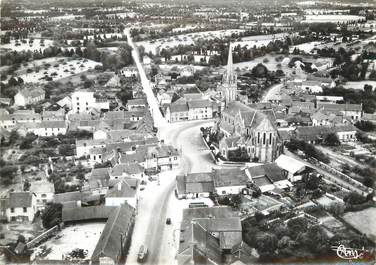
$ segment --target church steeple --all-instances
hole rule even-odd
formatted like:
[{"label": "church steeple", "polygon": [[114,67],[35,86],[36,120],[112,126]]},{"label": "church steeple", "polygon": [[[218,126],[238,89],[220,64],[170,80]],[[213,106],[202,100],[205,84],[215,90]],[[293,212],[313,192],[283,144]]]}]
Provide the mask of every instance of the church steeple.
[{"label": "church steeple", "polygon": [[229,45],[228,59],[227,63],[226,72],[223,77],[223,83],[228,85],[236,83],[237,76],[236,75],[233,68],[233,59],[231,43]]},{"label": "church steeple", "polygon": [[225,100],[226,104],[232,101],[236,100],[237,84],[237,75],[233,68],[233,61],[232,48],[230,43],[229,45],[229,50],[226,71],[223,76],[222,84],[224,91]]}]

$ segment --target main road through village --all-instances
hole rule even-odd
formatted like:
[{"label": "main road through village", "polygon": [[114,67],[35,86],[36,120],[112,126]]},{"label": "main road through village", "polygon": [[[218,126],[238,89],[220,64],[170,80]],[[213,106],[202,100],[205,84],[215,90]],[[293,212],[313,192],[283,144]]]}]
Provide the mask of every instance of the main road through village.
[{"label": "main road through village", "polygon": [[[172,264],[174,263],[178,242],[176,233],[179,229],[179,219],[182,209],[177,207],[178,203],[174,195],[176,175],[194,172],[210,171],[212,167],[216,167],[211,157],[200,136],[200,127],[204,127],[213,125],[213,121],[190,121],[170,124],[166,122],[159,109],[159,106],[150,85],[139,57],[137,48],[134,44],[129,33],[129,28],[124,31],[127,36],[129,45],[133,48],[132,55],[134,61],[138,69],[143,90],[146,95],[149,107],[154,120],[154,124],[158,129],[158,135],[160,140],[164,140],[166,144],[170,144],[179,149],[181,156],[181,162],[178,169],[168,172],[161,173],[159,177],[159,181],[154,181],[147,184],[145,189],[141,193],[138,205],[135,227],[133,232],[132,241],[126,263],[131,264],[137,264],[137,254],[141,245],[147,246],[149,253],[145,263],[154,265],[159,264]],[[172,225],[166,225],[166,218],[170,216],[172,220]]]}]

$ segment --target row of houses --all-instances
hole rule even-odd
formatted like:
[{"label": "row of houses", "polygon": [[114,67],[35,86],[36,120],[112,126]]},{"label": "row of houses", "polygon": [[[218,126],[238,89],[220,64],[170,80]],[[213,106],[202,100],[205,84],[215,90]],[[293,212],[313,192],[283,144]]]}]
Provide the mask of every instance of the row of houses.
[{"label": "row of houses", "polygon": [[40,136],[56,136],[59,134],[65,135],[69,131],[84,130],[92,132],[98,130],[123,129],[127,128],[132,129],[136,129],[140,127],[152,130],[152,124],[150,115],[146,108],[146,104],[144,99],[136,99],[131,101],[125,110],[108,111],[101,118],[101,113],[93,110],[88,113],[66,113],[62,108],[55,111],[50,110],[48,111],[44,110],[40,113],[36,113],[33,109],[29,110],[16,110],[11,114],[6,109],[1,109],[0,114],[0,128],[9,131],[16,129],[21,135],[25,135],[28,131]]},{"label": "row of houses", "polygon": [[247,189],[252,185],[256,185],[263,192],[271,191],[275,189],[289,189],[297,181],[302,180],[303,176],[308,174],[312,174],[313,170],[299,161],[285,155],[281,155],[273,162],[246,168],[214,169],[210,172],[191,173],[177,176],[176,193],[179,199],[208,197],[214,194],[221,196],[232,195],[246,192],[248,193]]},{"label": "row of houses", "polygon": [[209,99],[205,98],[200,94],[186,94],[186,95],[173,102],[165,107],[165,117],[168,122],[173,122],[189,120],[195,120],[210,119],[213,117],[213,113],[216,109],[215,103]]}]

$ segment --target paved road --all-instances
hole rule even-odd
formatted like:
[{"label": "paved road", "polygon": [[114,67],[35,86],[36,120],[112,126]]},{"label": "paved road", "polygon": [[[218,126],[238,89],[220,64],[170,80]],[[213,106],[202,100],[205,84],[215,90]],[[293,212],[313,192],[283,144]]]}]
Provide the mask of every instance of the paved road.
[{"label": "paved road", "polygon": [[216,167],[208,151],[202,141],[200,135],[200,127],[213,125],[213,121],[195,121],[170,124],[160,127],[160,139],[164,139],[167,144],[171,144],[182,151],[182,159],[180,168],[172,172],[166,172],[160,176],[160,186],[156,182],[148,183],[146,189],[141,192],[141,198],[139,201],[138,214],[136,218],[136,223],[133,235],[132,242],[127,261],[127,264],[136,264],[138,250],[141,245],[147,245],[149,252],[148,258],[146,264],[154,265],[159,264],[175,264],[176,245],[172,245],[171,238],[172,234],[171,227],[165,224],[167,212],[177,211],[182,209],[173,209],[174,205],[171,201],[174,199],[172,194],[174,190],[176,174],[183,173],[206,171],[210,171],[212,167]]},{"label": "paved road", "polygon": [[147,97],[147,99],[149,106],[154,122],[154,126],[160,128],[158,127],[162,126],[166,124],[166,122],[159,108],[158,102],[154,95],[154,94],[151,87],[150,82],[147,77],[141,62],[137,47],[135,45],[130,34],[130,28],[125,28],[124,33],[127,37],[128,43],[132,48],[132,57],[138,69],[143,90]]}]

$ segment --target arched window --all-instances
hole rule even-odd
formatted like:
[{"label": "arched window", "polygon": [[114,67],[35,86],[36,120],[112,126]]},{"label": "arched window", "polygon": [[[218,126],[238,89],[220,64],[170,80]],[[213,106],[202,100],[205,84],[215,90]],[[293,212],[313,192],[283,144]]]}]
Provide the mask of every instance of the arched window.
[{"label": "arched window", "polygon": [[272,144],[272,133],[270,133],[269,142],[269,144]]},{"label": "arched window", "polygon": [[263,143],[265,146],[266,140],[266,134],[264,131],[263,136]]}]

